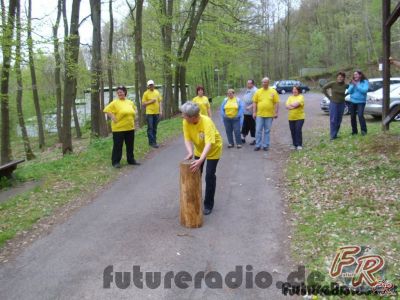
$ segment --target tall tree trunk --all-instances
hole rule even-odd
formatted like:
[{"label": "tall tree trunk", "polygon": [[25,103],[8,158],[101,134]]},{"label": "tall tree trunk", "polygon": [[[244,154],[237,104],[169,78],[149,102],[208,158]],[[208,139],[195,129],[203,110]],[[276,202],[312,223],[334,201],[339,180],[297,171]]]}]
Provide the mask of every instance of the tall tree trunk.
[{"label": "tall tree trunk", "polygon": [[22,103],[23,89],[23,84],[21,70],[21,32],[20,9],[20,5],[19,0],[17,0],[16,27],[16,43],[15,64],[15,68],[17,83],[17,94],[16,99],[18,119],[24,145],[24,148],[27,160],[31,160],[35,158],[35,156],[32,150],[26,128],[23,113]]},{"label": "tall tree trunk", "polygon": [[145,66],[143,57],[142,40],[142,22],[143,6],[144,0],[137,0],[133,8],[128,1],[128,0],[125,1],[129,7],[131,20],[133,21],[134,27],[133,38],[134,36],[135,46],[134,54],[135,60],[135,70],[134,74],[135,90],[135,97],[137,105],[139,118],[139,126],[143,125],[145,120],[144,115],[145,110],[142,108],[141,101],[141,97],[147,88]]},{"label": "tall tree trunk", "polygon": [[100,79],[100,93],[99,91],[100,101],[99,117],[100,123],[100,136],[105,137],[107,137],[109,132],[108,125],[106,121],[105,115],[103,112],[105,106],[104,87],[104,81],[102,77]]},{"label": "tall tree trunk", "polygon": [[92,36],[92,50],[91,73],[91,131],[92,135],[97,137],[100,136],[100,98],[99,91],[100,87],[101,69],[101,2],[96,0],[90,0],[91,14],[92,23],[93,27]]},{"label": "tall tree trunk", "polygon": [[3,164],[10,161],[12,157],[10,142],[10,129],[9,106],[9,80],[10,70],[11,52],[13,35],[15,15],[17,0],[9,0],[9,11],[6,19],[4,16],[4,20],[8,20],[6,26],[3,25],[2,50],[2,58],[3,60],[0,81],[1,85],[0,89],[1,95],[1,159],[0,163]]},{"label": "tall tree trunk", "polygon": [[58,0],[57,17],[56,22],[53,27],[53,40],[54,52],[55,62],[54,79],[55,83],[56,105],[56,123],[59,143],[62,141],[62,100],[61,77],[61,59],[59,49],[58,31],[62,10],[62,0]]},{"label": "tall tree trunk", "polygon": [[163,64],[164,86],[164,106],[163,106],[165,118],[170,118],[173,112],[172,109],[173,93],[172,89],[173,77],[172,69],[171,65],[172,61],[172,28],[173,0],[160,0],[160,3],[162,20],[164,20],[161,25],[161,30],[163,45]]},{"label": "tall tree trunk", "polygon": [[36,114],[38,130],[39,140],[39,148],[43,148],[45,144],[44,130],[43,125],[43,119],[41,111],[38,92],[37,85],[36,71],[35,66],[33,52],[33,44],[32,33],[31,22],[32,4],[32,0],[28,0],[28,9],[27,32],[27,40],[28,48],[29,64],[31,76],[32,88],[34,105]]},{"label": "tall tree trunk", "polygon": [[[191,6],[190,8],[187,26],[183,36],[180,40],[177,52],[177,64],[175,70],[175,99],[179,99],[179,98],[183,101],[187,101],[186,84],[186,65],[189,59],[191,51],[193,47],[196,38],[197,28],[200,21],[203,13],[209,1],[207,0],[201,0],[197,6],[198,0],[192,0]],[[178,111],[178,104],[176,100],[174,106],[174,110]],[[178,97],[179,93],[180,90],[180,97]]]},{"label": "tall tree trunk", "polygon": [[72,103],[72,110],[74,122],[75,130],[77,138],[81,138],[82,136],[82,135],[79,122],[78,114],[76,106],[76,102],[77,88],[77,78],[75,78],[74,87],[73,89],[74,93]]},{"label": "tall tree trunk", "polygon": [[[79,22],[80,0],[73,0],[71,14],[70,30],[69,34],[65,39],[65,79],[64,88],[63,111],[63,131],[62,129],[63,136],[62,140],[63,144],[63,154],[67,154],[73,151],[71,131],[71,114],[72,102],[75,101],[75,89],[76,87],[75,82],[77,74],[77,68],[79,53],[79,44],[80,40],[78,28],[79,28]],[[65,12],[65,3],[63,9]]]},{"label": "tall tree trunk", "polygon": [[108,78],[109,96],[109,104],[113,99],[113,89],[112,91],[113,83],[113,40],[114,26],[113,11],[112,4],[113,0],[109,0],[109,16],[110,28],[108,46],[108,67],[107,74]]}]

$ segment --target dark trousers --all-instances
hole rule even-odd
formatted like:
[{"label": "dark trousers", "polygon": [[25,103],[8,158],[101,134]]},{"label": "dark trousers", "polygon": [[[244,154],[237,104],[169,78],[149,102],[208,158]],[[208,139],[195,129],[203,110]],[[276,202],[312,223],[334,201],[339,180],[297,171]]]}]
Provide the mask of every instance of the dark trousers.
[{"label": "dark trousers", "polygon": [[159,120],[159,114],[148,114],[146,115],[147,125],[147,132],[148,140],[150,145],[154,145],[157,144],[156,138],[157,132],[157,128]]},{"label": "dark trousers", "polygon": [[114,165],[121,162],[122,154],[123,144],[125,140],[126,151],[126,155],[128,163],[130,163],[134,162],[134,141],[135,131],[133,130],[129,130],[131,131],[127,131],[113,132],[113,145],[112,156],[111,161],[112,159],[112,165]]},{"label": "dark trousers", "polygon": [[341,103],[330,102],[329,110],[330,118],[330,138],[332,139],[336,139],[340,128],[343,116],[345,106],[345,102]]},{"label": "dark trousers", "polygon": [[351,121],[352,131],[353,135],[358,133],[357,124],[357,115],[358,117],[362,133],[367,133],[367,129],[366,122],[364,116],[365,103],[351,103],[350,106]]},{"label": "dark trousers", "polygon": [[[214,204],[214,199],[216,187],[216,170],[219,159],[207,159],[206,172],[206,178],[205,176],[206,185],[204,203],[204,208],[207,209],[211,209],[212,211]],[[203,173],[204,161],[200,168],[201,172],[201,174]],[[195,159],[199,159],[199,157],[195,157]]]},{"label": "dark trousers", "polygon": [[226,116],[223,120],[227,136],[228,142],[230,145],[234,145],[234,143],[233,134],[235,137],[236,142],[237,146],[242,144],[240,133],[240,119],[239,117],[233,118],[226,118]]},{"label": "dark trousers", "polygon": [[304,119],[300,120],[289,120],[289,125],[291,133],[293,145],[296,147],[298,146],[302,146],[302,128],[304,124]]},{"label": "dark trousers", "polygon": [[244,115],[244,118],[241,132],[244,138],[245,137],[248,135],[249,131],[251,135],[251,137],[255,138],[255,132],[256,130],[255,121],[252,115]]}]

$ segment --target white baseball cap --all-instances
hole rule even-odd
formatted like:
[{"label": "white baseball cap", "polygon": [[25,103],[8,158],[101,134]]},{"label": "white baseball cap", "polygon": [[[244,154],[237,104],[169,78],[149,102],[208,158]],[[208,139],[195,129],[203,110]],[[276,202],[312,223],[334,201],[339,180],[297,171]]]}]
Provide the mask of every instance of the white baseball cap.
[{"label": "white baseball cap", "polygon": [[152,85],[154,85],[154,81],[153,80],[150,80],[147,82],[147,86]]}]

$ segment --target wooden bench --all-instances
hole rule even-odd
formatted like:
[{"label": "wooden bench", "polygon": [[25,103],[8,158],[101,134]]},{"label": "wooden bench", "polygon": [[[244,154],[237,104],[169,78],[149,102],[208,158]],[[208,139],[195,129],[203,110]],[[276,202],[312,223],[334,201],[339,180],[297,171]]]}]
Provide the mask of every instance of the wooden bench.
[{"label": "wooden bench", "polygon": [[21,159],[19,160],[14,160],[2,165],[0,165],[0,177],[4,177],[11,178],[12,172],[16,169],[18,164],[24,162],[25,160],[26,159]]}]

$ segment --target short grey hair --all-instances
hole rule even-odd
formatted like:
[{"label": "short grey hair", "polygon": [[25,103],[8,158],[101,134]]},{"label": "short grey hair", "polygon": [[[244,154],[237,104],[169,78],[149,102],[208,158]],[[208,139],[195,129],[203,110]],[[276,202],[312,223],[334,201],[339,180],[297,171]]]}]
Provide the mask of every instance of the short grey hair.
[{"label": "short grey hair", "polygon": [[181,112],[189,117],[199,116],[200,110],[199,106],[195,103],[191,101],[187,101],[189,102],[185,102],[182,106],[181,104],[180,109]]},{"label": "short grey hair", "polygon": [[267,81],[269,82],[271,80],[267,77],[264,77],[262,80],[262,82]]}]

